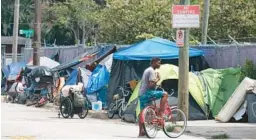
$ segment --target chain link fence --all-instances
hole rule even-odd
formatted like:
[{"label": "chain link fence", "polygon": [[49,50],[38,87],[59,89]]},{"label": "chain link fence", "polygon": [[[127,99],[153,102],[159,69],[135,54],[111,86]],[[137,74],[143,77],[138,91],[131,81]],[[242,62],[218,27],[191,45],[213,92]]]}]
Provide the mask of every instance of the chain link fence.
[{"label": "chain link fence", "polygon": [[[256,63],[256,44],[228,44],[226,45],[197,45],[191,46],[191,47],[204,51],[204,57],[205,59],[212,68],[221,69],[231,67],[236,67],[244,65],[246,59],[251,60],[255,63]],[[44,47],[40,48],[40,56],[43,56],[50,57],[59,52],[59,59],[61,63],[69,62],[75,58],[76,57],[86,52],[94,51],[99,48],[97,47],[92,47],[72,46],[60,46],[56,47]],[[31,48],[25,48],[23,54],[18,54],[18,61],[28,62],[31,59],[33,55],[33,49]],[[2,54],[1,59],[2,57],[2,67],[11,63],[12,58],[12,54]],[[118,49],[121,46],[117,46]]]},{"label": "chain link fence", "polygon": [[219,46],[213,45],[209,45],[191,46],[194,48],[199,49],[203,51],[205,55],[204,56],[205,59],[212,68],[221,69],[231,67],[238,67],[244,65],[246,59],[251,60],[255,63],[256,63],[256,44],[231,44],[227,45],[217,45]]}]

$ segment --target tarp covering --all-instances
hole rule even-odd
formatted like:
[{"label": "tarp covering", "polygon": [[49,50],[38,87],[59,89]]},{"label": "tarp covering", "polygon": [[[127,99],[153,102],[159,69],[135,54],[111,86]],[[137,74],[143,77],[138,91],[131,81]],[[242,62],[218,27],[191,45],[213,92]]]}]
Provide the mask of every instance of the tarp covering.
[{"label": "tarp covering", "polygon": [[104,65],[105,65],[108,71],[111,72],[111,68],[113,61],[113,54],[111,54],[108,56],[99,63],[99,64]]},{"label": "tarp covering", "polygon": [[89,75],[90,77],[91,73],[90,71],[83,68],[76,68],[78,69],[74,69],[67,80],[65,84],[66,85],[76,85],[78,82],[78,73],[80,69],[81,75],[79,76],[81,76],[83,84],[84,84],[84,87],[86,87],[89,80]]},{"label": "tarp covering", "polygon": [[102,102],[105,107],[107,100],[107,90],[106,86],[109,80],[109,73],[105,66],[100,65],[99,64],[93,72],[90,72],[89,70],[82,68],[80,68],[73,70],[71,74],[67,80],[65,84],[66,85],[75,85],[78,83],[79,79],[78,80],[79,75],[79,71],[80,69],[80,73],[81,79],[84,85],[84,90],[90,102],[99,100],[102,101]]},{"label": "tarp covering", "polygon": [[35,66],[37,67],[33,67],[33,68],[29,74],[27,75],[30,77],[35,77],[33,78],[37,77],[50,76],[51,76],[54,74],[52,73],[50,68],[43,66]]},{"label": "tarp covering", "polygon": [[91,93],[95,92],[103,87],[108,84],[110,75],[106,67],[107,66],[102,65],[98,65],[94,71],[93,72],[89,79],[89,81],[87,87],[87,94],[91,94]]},{"label": "tarp covering", "polygon": [[85,53],[79,56],[70,62],[64,63],[54,68],[53,67],[53,71],[58,71],[67,69],[75,66],[83,62],[84,61],[86,61],[93,58],[96,54],[98,52],[93,52],[92,54],[88,54],[88,52]]},{"label": "tarp covering", "polygon": [[[114,95],[114,93],[117,89],[118,86],[120,86],[124,87],[126,83],[132,80],[140,80],[143,74],[144,70],[150,66],[150,60],[137,61],[133,60],[130,61],[126,60],[119,60],[113,59],[113,61],[111,69],[110,80],[108,88],[108,98],[109,104],[112,100]],[[190,57],[189,59],[189,63],[190,67],[188,68],[193,68],[194,71],[199,71],[208,68],[207,64],[203,62],[205,61],[204,60],[201,55],[197,57]],[[164,59],[160,62],[163,64],[172,64],[178,66],[178,59]]]},{"label": "tarp covering", "polygon": [[67,80],[65,84],[66,85],[76,85],[77,83],[77,81],[78,69],[74,69]]},{"label": "tarp covering", "polygon": [[4,74],[5,74],[5,75],[7,79],[7,80],[11,81],[12,80],[17,80],[15,79],[19,76],[21,69],[22,71],[22,68],[26,66],[26,63],[22,62],[17,62],[19,63],[13,63],[9,65],[8,65],[2,69]]},{"label": "tarp covering", "polygon": [[[59,63],[47,57],[40,57],[40,64],[38,65],[47,67],[52,68],[56,67],[61,64],[59,64]],[[26,65],[33,65],[33,60],[32,60]]]},{"label": "tarp covering", "polygon": [[[168,40],[157,37],[155,38],[146,40],[136,44],[132,45],[126,49],[123,50],[115,53],[113,58],[115,59],[122,60],[150,60],[154,57],[158,57],[162,59],[175,59],[179,58],[179,49],[175,43]],[[203,55],[203,52],[200,50],[189,48],[189,55],[190,57],[201,56]]]},{"label": "tarp covering", "polygon": [[58,71],[73,67],[83,62],[87,63],[85,64],[90,64],[96,61],[99,62],[110,54],[114,52],[115,50],[115,46],[100,46],[102,47],[98,47],[91,52],[86,52],[81,55],[77,57],[73,60],[69,62],[65,63],[62,64],[54,68],[53,67],[53,71]]},{"label": "tarp covering", "polygon": [[59,53],[61,52],[58,51],[50,57],[51,59],[57,62],[59,62],[59,55],[60,57]]},{"label": "tarp covering", "polygon": [[204,92],[204,99],[206,104],[208,104],[212,113],[213,117],[216,117],[221,109],[222,108],[233,93],[239,84],[241,82],[239,81],[241,72],[240,69],[236,68],[228,68],[226,69],[221,69],[217,70],[213,69],[207,69],[200,72],[199,79],[201,80]]}]

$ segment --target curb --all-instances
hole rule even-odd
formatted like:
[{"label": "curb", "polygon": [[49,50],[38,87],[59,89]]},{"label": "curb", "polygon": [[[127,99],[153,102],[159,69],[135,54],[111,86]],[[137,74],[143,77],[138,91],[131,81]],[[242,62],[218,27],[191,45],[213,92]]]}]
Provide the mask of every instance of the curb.
[{"label": "curb", "polygon": [[89,110],[88,117],[98,119],[103,119],[104,120],[108,119],[107,113],[108,112],[104,110],[100,111],[97,111]]},{"label": "curb", "polygon": [[[108,119],[107,112],[106,110],[98,111],[89,110],[88,117],[97,119],[101,119],[105,120]],[[59,106],[53,105],[53,103],[48,103],[44,105],[45,106],[39,107],[37,108],[44,109],[45,109],[53,111],[57,111],[59,110]],[[6,95],[2,95],[1,97],[1,101],[4,102],[8,101],[7,100],[7,96]],[[34,104],[33,107],[35,107]],[[25,104],[24,106],[26,106]]]}]

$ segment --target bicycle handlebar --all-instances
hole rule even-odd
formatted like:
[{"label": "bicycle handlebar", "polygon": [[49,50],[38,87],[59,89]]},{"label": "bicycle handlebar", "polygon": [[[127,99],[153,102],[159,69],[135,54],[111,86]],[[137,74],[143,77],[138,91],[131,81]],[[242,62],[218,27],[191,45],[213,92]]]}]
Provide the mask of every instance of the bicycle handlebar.
[{"label": "bicycle handlebar", "polygon": [[[131,93],[129,91],[124,89],[123,87],[119,86],[117,87],[121,90],[124,97],[126,97]],[[126,93],[128,94],[125,94]]]},{"label": "bicycle handlebar", "polygon": [[175,92],[176,91],[172,89],[171,92],[170,96],[169,94],[168,97],[171,97]]},{"label": "bicycle handlebar", "polygon": [[[171,97],[175,92],[172,88],[170,94],[170,96],[168,93],[168,97]],[[155,91],[158,89],[161,89],[163,91],[165,90],[160,86],[156,86]]]}]

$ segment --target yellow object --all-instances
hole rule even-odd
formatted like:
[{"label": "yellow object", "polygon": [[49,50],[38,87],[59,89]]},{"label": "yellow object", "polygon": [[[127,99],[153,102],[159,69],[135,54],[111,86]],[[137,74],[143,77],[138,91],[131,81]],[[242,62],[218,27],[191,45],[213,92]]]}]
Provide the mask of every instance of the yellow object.
[{"label": "yellow object", "polygon": [[[204,112],[206,115],[207,111],[207,107],[204,100],[203,88],[199,79],[194,73],[190,72],[189,73],[189,91],[192,96],[193,97]],[[160,65],[162,66],[158,69],[156,71],[160,73],[160,77],[161,77],[160,81],[158,83],[159,86],[162,82],[162,81],[170,79],[178,79],[179,69],[177,66],[169,64],[163,64],[165,65]]]},{"label": "yellow object", "polygon": [[132,90],[133,92],[134,90],[135,89],[137,84],[138,84],[138,81],[134,80],[130,81],[129,83]]},{"label": "yellow object", "polygon": [[[203,88],[199,79],[195,74],[190,72],[189,75],[189,91],[192,96],[207,116],[207,108],[206,104],[204,100]],[[160,85],[164,80],[173,79],[178,79],[178,75],[179,69],[177,66],[169,64],[165,64],[155,71],[159,72],[161,80],[156,84]],[[132,95],[129,100],[128,105],[135,99],[139,96],[139,90],[141,82],[139,82],[134,90]],[[138,101],[138,105],[136,109],[136,115],[138,116],[140,112],[140,104]]]}]

